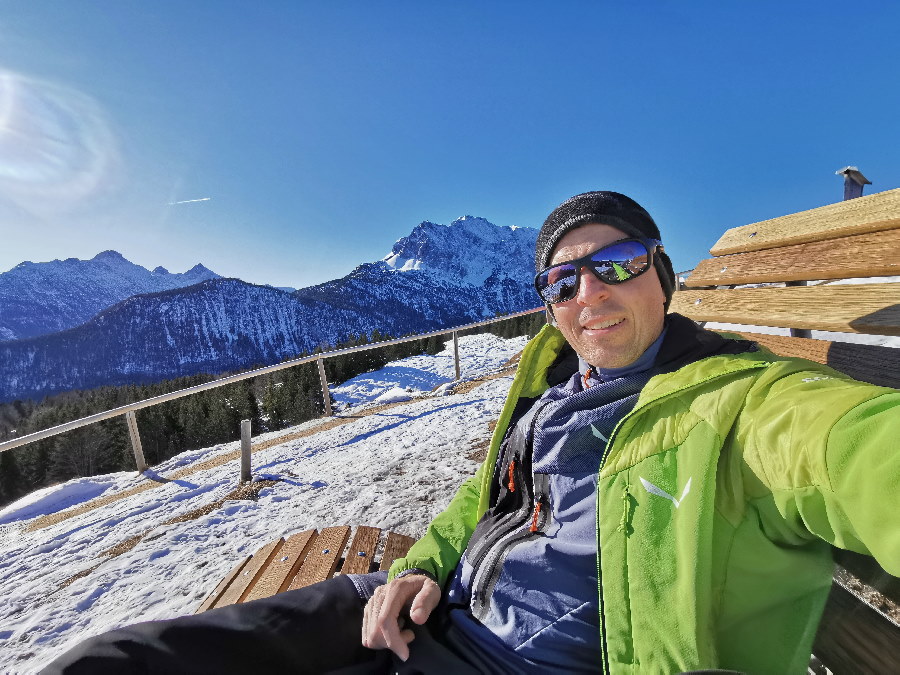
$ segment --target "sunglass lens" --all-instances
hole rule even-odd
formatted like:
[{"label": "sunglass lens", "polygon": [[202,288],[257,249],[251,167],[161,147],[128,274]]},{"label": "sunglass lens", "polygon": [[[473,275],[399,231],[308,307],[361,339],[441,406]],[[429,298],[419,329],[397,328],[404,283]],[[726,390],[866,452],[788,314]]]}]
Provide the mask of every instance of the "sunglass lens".
[{"label": "sunglass lens", "polygon": [[538,285],[541,290],[541,295],[545,302],[552,304],[565,301],[574,297],[577,286],[577,270],[573,265],[561,264],[546,270],[539,276]]},{"label": "sunglass lens", "polygon": [[649,254],[646,247],[642,243],[635,241],[630,241],[612,245],[598,251],[591,256],[592,267],[604,283],[614,284],[621,283],[637,276],[646,270],[649,265]]}]

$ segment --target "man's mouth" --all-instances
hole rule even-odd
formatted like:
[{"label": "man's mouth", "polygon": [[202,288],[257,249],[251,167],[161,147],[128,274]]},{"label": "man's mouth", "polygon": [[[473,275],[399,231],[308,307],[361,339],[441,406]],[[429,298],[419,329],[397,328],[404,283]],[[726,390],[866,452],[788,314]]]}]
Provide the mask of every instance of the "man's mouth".
[{"label": "man's mouth", "polygon": [[586,330],[602,330],[610,328],[619,324],[623,322],[625,318],[619,318],[617,319],[610,319],[605,321],[599,322],[593,322],[585,325],[584,328]]}]

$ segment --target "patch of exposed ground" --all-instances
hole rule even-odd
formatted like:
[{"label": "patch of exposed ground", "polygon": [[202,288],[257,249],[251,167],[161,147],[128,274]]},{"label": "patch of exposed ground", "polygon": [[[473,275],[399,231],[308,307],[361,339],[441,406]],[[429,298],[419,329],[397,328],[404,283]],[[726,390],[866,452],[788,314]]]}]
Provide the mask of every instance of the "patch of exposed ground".
[{"label": "patch of exposed ground", "polygon": [[[260,493],[264,488],[276,485],[279,481],[271,480],[260,481],[243,483],[223,498],[163,522],[162,526],[193,520],[213,512],[222,507],[226,501],[243,500],[257,501]],[[131,550],[141,541],[146,538],[149,531],[131,537],[100,553],[97,557],[115,557],[123,554]],[[98,567],[101,562],[89,568],[81,571],[61,583],[57,590],[64,588],[78,579],[85,577]],[[147,540],[163,535],[160,533]]]},{"label": "patch of exposed ground", "polygon": [[520,354],[517,354],[509,360],[497,371],[468,380],[462,381],[452,388],[452,394],[463,394],[471,391],[485,382],[507,376],[511,375],[515,372],[518,362]]},{"label": "patch of exposed ground", "polygon": [[59,590],[68,586],[75,581],[86,576],[98,567],[99,567],[100,563],[96,564],[91,567],[81,571],[72,576],[61,583],[57,590]]},{"label": "patch of exposed ground", "polygon": [[[195,473],[215,467],[240,458],[240,450],[236,450],[172,472],[162,480],[148,480],[128,489],[92,500],[73,508],[37,518],[26,527],[24,531],[28,532],[50,526],[108,504],[154,488],[166,482],[180,479]],[[296,432],[252,444],[251,453],[255,453],[277,445],[313,435],[370,415],[378,414],[397,407],[408,405],[411,401],[402,401],[365,408],[354,414],[337,415],[318,425]],[[498,371],[469,380],[462,381],[452,388],[451,393],[456,394],[468,393],[485,382],[512,374],[516,369],[521,353],[518,353],[502,365]],[[479,445],[471,452],[475,455],[478,451]],[[486,455],[486,446],[481,452]]]},{"label": "patch of exposed ground", "polygon": [[[264,488],[276,485],[279,481],[273,480],[262,480],[253,482],[242,483],[239,487],[229,493],[225,497],[165,521],[160,525],[162,526],[194,520],[220,509],[226,501],[243,500],[257,501],[260,493]],[[97,557],[114,557],[122,554],[132,549],[146,536],[146,532],[127,539],[111,548],[100,553]]]},{"label": "patch of exposed ground", "polygon": [[476,462],[481,463],[486,459],[490,445],[492,436],[497,424],[497,420],[493,420],[488,423],[488,428],[489,432],[487,437],[475,443],[466,456],[469,459]]}]

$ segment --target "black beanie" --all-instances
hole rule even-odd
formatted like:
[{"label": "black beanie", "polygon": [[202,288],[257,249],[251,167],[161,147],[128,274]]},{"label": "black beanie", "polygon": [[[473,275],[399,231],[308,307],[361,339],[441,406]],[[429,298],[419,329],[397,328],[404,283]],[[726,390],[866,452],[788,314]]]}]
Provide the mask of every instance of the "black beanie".
[{"label": "black beanie", "polygon": [[[659,230],[649,213],[635,201],[619,193],[608,191],[595,191],[574,196],[561,204],[548,216],[540,230],[536,243],[535,264],[538,273],[547,267],[554,249],[562,237],[569,231],[588,224],[602,224],[614,227],[630,237],[662,240]],[[654,264],[666,298],[665,306],[667,310],[675,285],[675,276],[671,261],[666,253],[658,250],[654,255]]]}]

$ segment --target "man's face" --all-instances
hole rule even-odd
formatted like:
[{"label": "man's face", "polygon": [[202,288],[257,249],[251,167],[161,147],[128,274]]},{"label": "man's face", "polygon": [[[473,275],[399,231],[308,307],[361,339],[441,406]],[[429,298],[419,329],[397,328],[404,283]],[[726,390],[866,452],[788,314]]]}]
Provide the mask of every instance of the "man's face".
[{"label": "man's face", "polygon": [[[634,363],[663,330],[665,296],[654,267],[639,276],[623,283],[612,285],[603,283],[589,270],[583,268],[577,293],[573,299],[552,305],[558,329],[578,354],[591,365],[600,368],[618,368]],[[589,224],[570,231],[561,238],[550,259],[550,266],[584,256],[602,247],[627,236],[615,227],[599,224]]]}]

